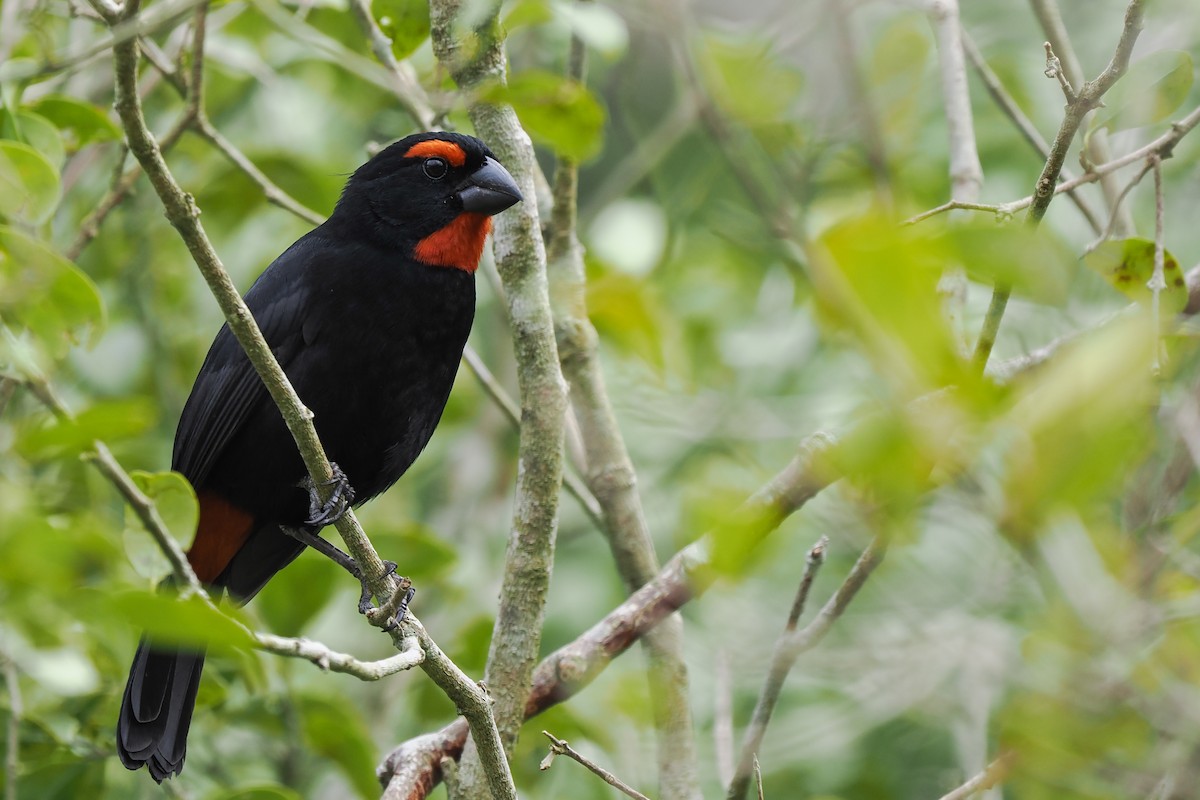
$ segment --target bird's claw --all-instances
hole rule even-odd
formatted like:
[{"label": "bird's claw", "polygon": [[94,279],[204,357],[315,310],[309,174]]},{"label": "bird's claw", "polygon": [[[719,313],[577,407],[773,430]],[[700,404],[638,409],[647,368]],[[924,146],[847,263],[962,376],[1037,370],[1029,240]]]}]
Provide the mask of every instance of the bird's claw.
[{"label": "bird's claw", "polygon": [[327,500],[321,501],[318,485],[312,481],[311,477],[305,477],[300,485],[309,492],[309,518],[305,521],[306,525],[322,527],[335,523],[349,510],[355,497],[355,492],[347,477],[338,464],[331,462],[332,478],[320,484],[319,487],[333,487]]},{"label": "bird's claw", "polygon": [[[370,612],[376,608],[372,602],[372,593],[365,579],[360,572],[358,576],[361,584],[362,590],[358,607],[359,613],[365,616]],[[385,578],[397,572],[398,566],[395,562],[384,560],[383,563],[385,571],[382,577]]]}]

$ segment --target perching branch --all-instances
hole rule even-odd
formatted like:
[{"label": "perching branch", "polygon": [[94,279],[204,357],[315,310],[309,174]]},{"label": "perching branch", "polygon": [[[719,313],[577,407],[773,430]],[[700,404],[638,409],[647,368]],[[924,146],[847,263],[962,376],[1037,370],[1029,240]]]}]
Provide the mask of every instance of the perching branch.
[{"label": "perching branch", "polygon": [[[468,108],[475,130],[508,168],[527,200],[497,220],[493,243],[498,272],[503,283],[517,364],[522,423],[518,456],[519,465],[513,518],[498,609],[487,663],[486,680],[495,701],[494,716],[507,750],[511,751],[518,736],[533,669],[537,661],[557,530],[559,486],[562,482],[566,392],[560,369],[547,291],[546,262],[533,184],[534,158],[532,144],[511,107],[488,105],[475,101]],[[459,0],[435,0],[430,5],[432,42],[435,55],[449,70],[460,89],[469,92],[486,81],[504,83],[506,60],[495,7],[476,33],[475,44],[468,62],[462,36],[455,31],[460,9]],[[460,793],[466,797],[482,797],[480,768],[469,744],[459,769]]]},{"label": "perching branch", "polygon": [[[1134,45],[1142,27],[1145,0],[1131,0],[1126,10],[1123,30],[1110,63],[1097,78],[1082,85],[1078,92],[1073,93],[1041,174],[1036,182],[1034,195],[1026,216],[1026,224],[1036,228],[1045,214],[1053,197],[1067,185],[1058,183],[1060,172],[1076,133],[1087,114],[1101,104],[1101,98],[1126,71]],[[984,370],[995,342],[1011,291],[1011,287],[996,284],[975,350],[973,360],[980,371]],[[1062,75],[1061,67],[1056,74]]]},{"label": "perching branch", "polygon": [[610,785],[634,800],[651,800],[647,796],[634,789],[611,773],[590,760],[571,747],[567,741],[559,739],[543,729],[542,734],[551,742],[549,752],[540,764],[539,769],[543,771],[549,769],[555,757],[561,755],[576,761]]}]

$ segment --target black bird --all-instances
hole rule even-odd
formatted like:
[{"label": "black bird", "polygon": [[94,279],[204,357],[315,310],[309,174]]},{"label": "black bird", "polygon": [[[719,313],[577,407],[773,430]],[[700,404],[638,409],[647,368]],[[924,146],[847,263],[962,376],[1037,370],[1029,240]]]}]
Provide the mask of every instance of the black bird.
[{"label": "black bird", "polygon": [[[523,199],[513,179],[481,141],[465,135],[434,131],[410,136],[386,148],[352,174],[330,219],[294,243],[268,267],[245,296],[246,303],[302,401],[314,412],[314,424],[331,460],[341,467],[343,496],[359,505],[386,490],[407,470],[427,444],[442,415],[473,320],[475,301],[474,277],[493,216]],[[337,514],[337,508],[313,509],[304,466],[280,413],[226,324],[216,336],[185,405],[175,436],[172,466],[191,482],[201,503],[198,527],[188,558],[200,581],[244,604],[306,547],[282,528],[314,534]],[[146,765],[156,782],[180,773],[205,653],[159,646],[143,638],[131,667],[117,726],[118,753],[128,769]]]}]

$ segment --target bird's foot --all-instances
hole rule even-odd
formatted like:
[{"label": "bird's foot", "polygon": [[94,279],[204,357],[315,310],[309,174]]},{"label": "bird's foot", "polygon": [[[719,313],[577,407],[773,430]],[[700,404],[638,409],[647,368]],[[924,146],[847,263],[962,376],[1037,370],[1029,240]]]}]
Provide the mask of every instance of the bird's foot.
[{"label": "bird's foot", "polygon": [[[394,630],[407,613],[408,606],[416,592],[409,577],[401,577],[396,592],[382,606],[376,607],[372,601],[372,592],[360,567],[352,557],[315,533],[306,529],[280,526],[281,530],[287,535],[318,551],[342,567],[360,582],[362,591],[358,607],[359,613],[367,616],[373,623],[380,619],[385,623],[381,626],[387,632]],[[394,561],[383,560],[385,571],[383,577],[396,574],[398,566]]]},{"label": "bird's foot", "polygon": [[[358,607],[360,614],[367,615],[376,609],[371,600],[372,596],[372,592],[367,583],[364,576],[358,575],[362,591]],[[383,563],[385,569],[384,578],[397,572],[398,566],[395,562],[384,560]]]},{"label": "bird's foot", "polygon": [[[301,482],[300,486],[309,492],[309,518],[305,521],[306,525],[321,527],[335,523],[349,510],[355,497],[355,492],[347,477],[337,463],[331,461],[332,478],[318,485],[307,475]],[[327,500],[321,501],[319,488],[333,487]]]},{"label": "bird's foot", "polygon": [[[386,633],[394,631],[405,618],[408,612],[409,604],[417,592],[410,579],[402,576],[394,593],[378,608],[373,607],[367,602],[366,611],[360,603],[360,611],[366,615],[371,623],[379,627]],[[364,600],[370,600],[364,596]]]}]

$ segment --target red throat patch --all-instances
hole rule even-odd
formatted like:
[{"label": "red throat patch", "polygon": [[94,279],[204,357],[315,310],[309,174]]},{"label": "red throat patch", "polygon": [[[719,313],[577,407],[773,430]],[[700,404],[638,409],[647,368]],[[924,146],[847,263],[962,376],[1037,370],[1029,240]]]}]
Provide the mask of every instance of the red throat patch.
[{"label": "red throat patch", "polygon": [[477,270],[486,239],[491,230],[492,224],[490,216],[479,213],[463,212],[443,228],[419,241],[414,249],[416,259],[426,264],[457,268],[472,274]]}]

